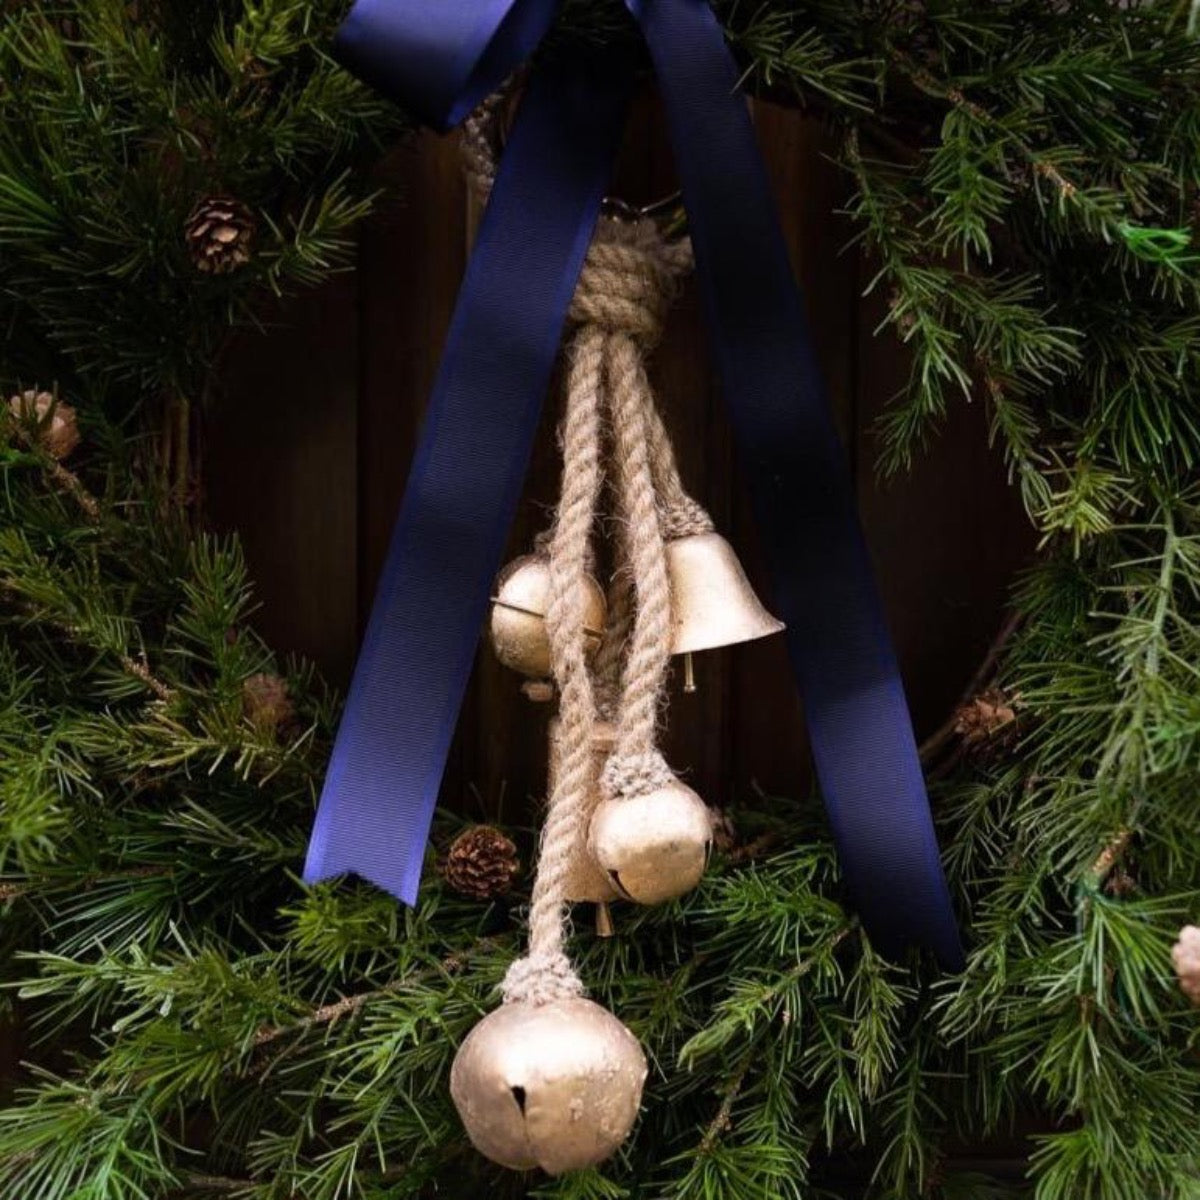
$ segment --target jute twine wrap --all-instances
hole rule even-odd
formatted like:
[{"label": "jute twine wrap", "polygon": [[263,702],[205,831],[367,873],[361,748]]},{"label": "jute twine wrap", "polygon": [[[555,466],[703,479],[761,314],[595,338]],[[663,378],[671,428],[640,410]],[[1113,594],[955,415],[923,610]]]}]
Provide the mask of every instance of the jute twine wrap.
[{"label": "jute twine wrap", "polygon": [[[510,966],[503,984],[504,1001],[541,1004],[581,994],[583,987],[564,950],[568,913],[567,885],[572,858],[584,843],[594,771],[593,740],[599,712],[616,721],[616,743],[603,772],[602,787],[608,797],[640,795],[675,778],[656,747],[658,711],[670,653],[671,611],[664,539],[712,529],[708,516],[683,490],[670,441],[655,408],[644,365],[645,352],[659,336],[663,314],[680,278],[692,265],[688,242],[667,240],[653,222],[600,219],[568,315],[576,329],[570,349],[566,407],[560,431],[563,465],[561,497],[553,528],[539,541],[550,562],[550,593],[546,618],[553,676],[560,698],[555,768],[531,900],[529,952]],[[600,505],[607,444],[616,521],[617,570],[610,588],[610,613],[592,675],[585,642],[586,578],[593,561],[591,538]],[[464,149],[470,186],[485,199],[494,177],[493,108],[478,112],[465,126]]]}]

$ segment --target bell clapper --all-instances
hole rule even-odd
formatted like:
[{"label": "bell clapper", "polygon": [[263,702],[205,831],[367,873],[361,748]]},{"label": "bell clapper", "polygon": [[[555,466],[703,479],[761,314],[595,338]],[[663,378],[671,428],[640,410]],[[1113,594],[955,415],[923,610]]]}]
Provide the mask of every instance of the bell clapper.
[{"label": "bell clapper", "polygon": [[614,933],[614,927],[610,908],[607,902],[599,901],[596,905],[595,923],[597,937],[604,938],[612,937]]},{"label": "bell clapper", "polygon": [[683,655],[683,670],[684,674],[683,691],[688,694],[696,693],[697,689],[694,670],[694,661],[692,652],[688,652]]}]

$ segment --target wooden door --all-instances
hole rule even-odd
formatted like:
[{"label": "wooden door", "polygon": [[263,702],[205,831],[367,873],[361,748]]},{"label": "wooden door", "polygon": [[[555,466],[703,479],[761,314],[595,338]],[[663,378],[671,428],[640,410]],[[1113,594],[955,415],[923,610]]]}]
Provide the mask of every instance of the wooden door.
[{"label": "wooden door", "polygon": [[[472,219],[452,140],[423,135],[390,156],[382,169],[395,197],[361,230],[356,271],[280,308],[268,333],[243,336],[228,357],[223,398],[210,418],[206,459],[209,512],[220,526],[240,530],[258,585],[260,625],[277,649],[311,655],[336,685],[346,684],[400,497],[466,257]],[[795,111],[759,103],[755,118],[794,263],[806,292],[817,347],[855,473],[861,509],[919,732],[927,733],[946,717],[998,626],[1007,588],[1029,549],[1029,532],[1001,465],[989,448],[981,406],[957,402],[936,443],[909,475],[884,484],[876,476],[874,422],[906,378],[907,359],[891,332],[876,333],[885,298],[860,294],[872,271],[858,250],[844,250],[853,230],[839,214],[848,187],[821,123]],[[753,785],[777,795],[803,796],[810,785],[803,724],[781,637],[698,656],[696,694],[673,693],[667,755],[711,804],[732,804]],[[688,286],[675,307],[650,371],[678,448],[685,485],[707,506],[765,593],[762,564],[710,359],[694,286]],[[442,792],[444,802],[467,813],[494,813],[503,792],[507,818],[543,789],[545,712],[522,698],[520,681],[480,649]],[[660,109],[650,95],[639,99],[618,170],[618,192],[634,202],[654,198],[672,188],[672,167]],[[551,396],[510,544],[512,555],[526,550],[555,496],[558,472],[553,435],[558,397]]]}]

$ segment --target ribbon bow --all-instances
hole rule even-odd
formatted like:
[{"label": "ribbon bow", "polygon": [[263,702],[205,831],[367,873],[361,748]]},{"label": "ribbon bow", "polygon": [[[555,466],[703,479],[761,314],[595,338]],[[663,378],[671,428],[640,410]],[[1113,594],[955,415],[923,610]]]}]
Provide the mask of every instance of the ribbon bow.
[{"label": "ribbon bow", "polygon": [[[308,882],[351,871],[414,903],[432,815],[495,572],[504,548],[568,306],[596,220],[623,120],[630,79],[626,65],[582,51],[533,70],[469,262],[327,774],[304,872]],[[697,266],[735,435],[772,575],[774,607],[787,621],[790,654],[804,701],[814,760],[851,897],[879,951],[893,957],[912,944],[932,950],[947,969],[961,966],[961,950],[900,679],[857,519],[851,485],[745,104],[737,97],[738,71],[707,0],[624,0],[644,34],[663,92]],[[552,21],[558,0],[358,0],[338,33],[336,52],[355,73],[439,130],[454,126],[531,54]]]}]

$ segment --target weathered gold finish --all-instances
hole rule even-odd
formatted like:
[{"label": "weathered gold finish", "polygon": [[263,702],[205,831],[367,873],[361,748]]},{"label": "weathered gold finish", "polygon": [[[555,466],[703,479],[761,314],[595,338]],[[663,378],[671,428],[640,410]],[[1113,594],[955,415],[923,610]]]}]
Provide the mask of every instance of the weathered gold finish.
[{"label": "weathered gold finish", "polygon": [[[600,777],[605,762],[614,745],[616,730],[611,723],[600,720],[595,724],[585,810],[572,846],[565,888],[566,898],[571,901],[600,903],[618,898],[620,894],[613,886],[610,877],[596,864],[587,848],[587,832],[592,813],[601,800]],[[558,740],[560,725],[556,717],[550,723],[550,756],[547,788],[552,794],[557,776],[560,754]],[[598,915],[598,928],[603,922]]]},{"label": "weathered gold finish", "polygon": [[786,627],[765,609],[754,592],[734,551],[726,539],[713,531],[674,539],[665,544],[671,595],[672,617],[672,653],[678,655],[752,640],[782,631]]},{"label": "weathered gold finish", "polygon": [[489,1159],[513,1169],[528,1170],[537,1165],[552,1175],[600,1163],[622,1144],[636,1119],[648,1065],[637,1039],[613,1014],[587,999],[574,998],[545,1004],[509,1003],[492,1012],[472,1029],[455,1056],[450,1079],[451,1095],[472,1144]]},{"label": "weathered gold finish", "polygon": [[706,867],[712,839],[711,816],[698,794],[677,779],[644,795],[601,801],[593,814],[588,833],[588,849],[594,862],[605,871],[615,888],[624,897],[646,905],[660,903],[686,893],[700,881]]},{"label": "weathered gold finish", "polygon": [[[551,673],[549,641],[544,619],[549,600],[550,572],[548,559],[542,555],[526,555],[515,560],[504,568],[497,579],[490,623],[491,642],[497,656],[504,665],[534,679],[548,678]],[[599,584],[589,576],[586,580],[587,590],[585,624],[586,640],[590,654],[598,648],[605,622],[606,608],[604,593]]]}]

